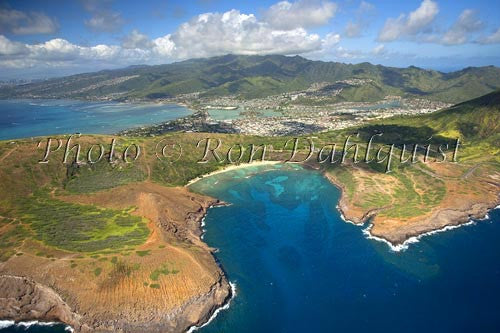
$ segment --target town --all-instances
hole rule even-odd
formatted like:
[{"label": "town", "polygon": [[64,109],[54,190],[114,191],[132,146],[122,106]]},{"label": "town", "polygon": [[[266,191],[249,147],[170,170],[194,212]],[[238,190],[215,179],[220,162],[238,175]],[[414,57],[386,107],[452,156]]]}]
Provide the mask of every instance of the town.
[{"label": "town", "polygon": [[237,95],[218,97],[204,97],[201,92],[179,95],[173,98],[158,99],[158,103],[172,103],[184,105],[196,112],[191,116],[151,126],[131,129],[122,131],[121,135],[147,135],[152,136],[173,131],[200,132],[238,133],[251,135],[272,136],[299,135],[324,131],[342,129],[359,125],[371,120],[396,116],[424,114],[433,112],[450,106],[451,104],[421,98],[394,96],[388,95],[381,100],[370,102],[350,102],[340,101],[336,97],[345,86],[368,84],[369,80],[352,79],[337,82],[332,84],[326,83],[315,83],[305,90],[286,93],[259,98],[248,99]]}]

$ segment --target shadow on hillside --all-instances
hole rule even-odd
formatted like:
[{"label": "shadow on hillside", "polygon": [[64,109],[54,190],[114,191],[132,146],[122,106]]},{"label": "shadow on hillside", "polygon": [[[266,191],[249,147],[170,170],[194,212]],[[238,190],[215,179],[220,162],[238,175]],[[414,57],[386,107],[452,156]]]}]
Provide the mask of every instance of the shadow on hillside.
[{"label": "shadow on hillside", "polygon": [[417,127],[398,125],[371,125],[362,127],[358,131],[361,139],[368,141],[372,135],[379,133],[383,134],[374,138],[374,142],[388,144],[394,144],[397,146],[404,144],[413,144],[417,143],[421,144],[432,143],[445,144],[447,143],[451,145],[455,140],[438,135],[437,135],[435,130],[427,126],[421,126]]}]

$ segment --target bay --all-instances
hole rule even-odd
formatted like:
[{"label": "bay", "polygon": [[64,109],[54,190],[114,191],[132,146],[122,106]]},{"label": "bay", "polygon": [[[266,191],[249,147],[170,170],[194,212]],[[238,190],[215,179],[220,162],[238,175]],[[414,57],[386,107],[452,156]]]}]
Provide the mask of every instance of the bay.
[{"label": "bay", "polygon": [[188,116],[192,111],[182,106],[171,104],[137,103],[97,102],[70,100],[0,100],[0,140],[50,135],[79,133],[86,134],[112,134],[124,129],[149,125]]},{"label": "bay", "polygon": [[500,210],[494,210],[489,215],[489,219],[446,232],[425,237],[402,252],[394,252],[384,243],[366,239],[360,227],[344,222],[335,208],[341,193],[318,172],[278,165],[240,169],[204,178],[190,187],[194,190],[224,200],[231,205],[210,209],[205,219],[206,232],[204,238],[208,245],[220,249],[215,255],[227,273],[229,280],[236,284],[237,293],[228,310],[221,311],[211,323],[199,330],[203,333],[285,332],[500,332]]}]

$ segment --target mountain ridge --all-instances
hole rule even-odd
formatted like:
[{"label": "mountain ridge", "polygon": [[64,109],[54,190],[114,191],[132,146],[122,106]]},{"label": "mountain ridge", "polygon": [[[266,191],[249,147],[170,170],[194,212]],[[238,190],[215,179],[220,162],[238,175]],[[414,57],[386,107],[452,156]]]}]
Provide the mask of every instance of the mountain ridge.
[{"label": "mountain ridge", "polygon": [[492,66],[478,67],[468,67],[458,71],[447,73],[412,66],[404,68],[390,67],[368,63],[351,64],[310,60],[299,56],[267,55],[263,56],[255,55],[248,56],[228,54],[223,56],[190,59],[170,64],[156,65],[138,65],[117,69],[71,75],[28,84],[0,88],[0,98],[61,98],[127,100],[150,100],[172,98],[182,94],[200,93],[200,96],[213,97],[231,95],[237,95],[243,98],[257,98],[306,89],[312,84],[321,82],[334,83],[340,81],[355,79],[368,80],[366,85],[349,87],[337,97],[337,101],[363,101],[381,99],[388,95],[395,95],[405,97],[417,97],[452,103],[458,103],[478,97],[500,88],[500,68]]}]

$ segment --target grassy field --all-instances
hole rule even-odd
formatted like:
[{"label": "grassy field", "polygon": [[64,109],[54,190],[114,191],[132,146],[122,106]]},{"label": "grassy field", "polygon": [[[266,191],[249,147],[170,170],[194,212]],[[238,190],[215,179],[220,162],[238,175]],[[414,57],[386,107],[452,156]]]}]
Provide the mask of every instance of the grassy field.
[{"label": "grassy field", "polygon": [[118,211],[87,205],[81,205],[69,203],[51,198],[49,192],[38,190],[27,198],[20,199],[17,216],[34,232],[36,238],[48,245],[69,251],[80,252],[117,251],[125,249],[131,249],[145,242],[149,234],[145,219],[130,215],[130,211]]}]

